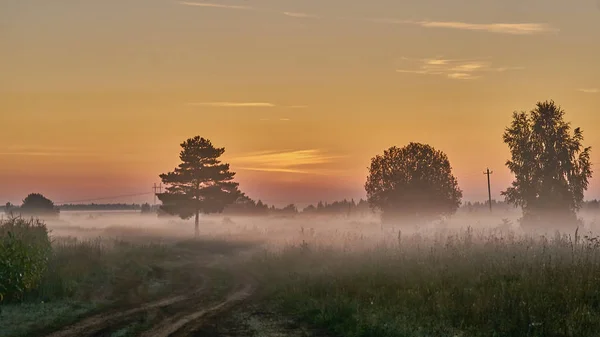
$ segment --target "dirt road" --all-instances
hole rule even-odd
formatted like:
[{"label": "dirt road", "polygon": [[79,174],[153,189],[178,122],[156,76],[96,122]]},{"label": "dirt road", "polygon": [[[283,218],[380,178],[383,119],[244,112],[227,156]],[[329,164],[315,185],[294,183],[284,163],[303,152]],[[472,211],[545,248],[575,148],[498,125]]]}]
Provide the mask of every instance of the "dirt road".
[{"label": "dirt road", "polygon": [[91,316],[46,335],[46,337],[112,337],[135,336],[145,337],[224,336],[236,337],[263,336],[320,336],[323,335],[296,325],[291,320],[287,320],[274,313],[265,312],[265,308],[254,304],[259,284],[250,272],[244,270],[240,257],[245,250],[230,252],[215,249],[211,251],[195,252],[175,262],[181,264],[178,268],[191,277],[177,287],[178,291],[155,300],[127,307],[121,307],[99,314]]},{"label": "dirt road", "polygon": [[251,295],[256,288],[256,283],[251,276],[230,266],[233,254],[223,254],[219,252],[204,252],[185,264],[185,269],[190,275],[194,275],[192,283],[182,286],[179,293],[169,295],[157,300],[139,304],[134,307],[116,309],[111,311],[85,318],[76,323],[47,335],[47,337],[124,336],[160,337],[192,335],[195,330],[201,327],[203,319],[230,309]]}]

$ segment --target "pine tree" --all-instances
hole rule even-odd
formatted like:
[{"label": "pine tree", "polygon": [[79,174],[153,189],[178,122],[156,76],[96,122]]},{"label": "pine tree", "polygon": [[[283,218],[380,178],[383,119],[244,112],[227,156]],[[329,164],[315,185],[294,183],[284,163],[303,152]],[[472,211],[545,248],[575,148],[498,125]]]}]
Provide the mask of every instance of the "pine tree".
[{"label": "pine tree", "polygon": [[224,148],[215,148],[210,140],[197,136],[187,140],[181,144],[182,149],[179,155],[181,162],[174,171],[159,175],[166,187],[166,192],[157,195],[162,204],[160,209],[172,215],[177,215],[184,219],[195,217],[195,236],[199,235],[199,214],[221,213],[226,206],[235,202],[242,195],[238,189],[238,183],[232,181],[236,172],[230,172],[228,163],[221,163],[219,157],[225,152]]}]

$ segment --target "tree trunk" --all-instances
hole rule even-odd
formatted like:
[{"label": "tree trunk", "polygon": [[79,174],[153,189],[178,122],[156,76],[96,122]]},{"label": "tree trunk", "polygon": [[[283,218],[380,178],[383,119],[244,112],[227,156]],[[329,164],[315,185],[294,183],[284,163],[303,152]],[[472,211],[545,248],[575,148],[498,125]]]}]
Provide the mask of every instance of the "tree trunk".
[{"label": "tree trunk", "polygon": [[200,210],[196,209],[195,220],[195,237],[197,238],[199,235],[199,211]]}]

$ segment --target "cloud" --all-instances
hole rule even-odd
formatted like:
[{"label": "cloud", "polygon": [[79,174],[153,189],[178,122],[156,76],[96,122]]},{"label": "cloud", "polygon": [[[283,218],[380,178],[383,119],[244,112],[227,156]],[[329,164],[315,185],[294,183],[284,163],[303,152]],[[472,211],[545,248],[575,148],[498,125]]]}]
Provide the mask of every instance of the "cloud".
[{"label": "cloud", "polygon": [[471,72],[476,71],[485,67],[485,65],[481,63],[465,63],[451,68],[451,70],[466,72]]},{"label": "cloud", "polygon": [[52,156],[58,156],[62,157],[71,156],[96,156],[100,154],[75,148],[57,147],[41,147],[19,146],[8,146],[10,147],[0,148],[0,156],[35,156],[39,157]]},{"label": "cloud", "polygon": [[337,156],[329,155],[318,149],[307,149],[309,150],[281,151],[267,151],[251,153],[250,154],[232,159],[231,162],[242,169],[249,170],[271,172],[284,172],[293,173],[316,174],[326,174],[327,171],[315,166],[331,163],[336,159],[343,156]]},{"label": "cloud", "polygon": [[499,68],[491,69],[491,71],[500,72],[504,72],[510,70],[522,70],[526,68],[524,67],[497,67]]},{"label": "cloud", "polygon": [[490,72],[502,72],[515,69],[522,69],[522,67],[493,67],[491,62],[482,60],[457,60],[441,58],[413,59],[402,57],[403,62],[412,62],[410,68],[397,69],[396,72],[401,73],[425,75],[429,75],[444,76],[450,79],[461,80],[474,80],[482,77],[481,73]]},{"label": "cloud", "polygon": [[189,106],[205,106],[210,107],[233,108],[255,107],[260,108],[274,108],[276,107],[294,109],[303,109],[309,107],[305,105],[292,105],[288,106],[282,105],[278,105],[273,103],[265,102],[192,102],[186,104]]},{"label": "cloud", "polygon": [[426,28],[440,28],[461,30],[480,31],[492,33],[519,35],[529,35],[560,31],[558,29],[543,23],[491,23],[487,24],[483,23],[472,23],[453,21],[417,21],[407,20],[385,19],[370,19],[367,21],[392,24],[396,24],[415,25]]},{"label": "cloud", "polygon": [[[558,29],[544,23],[474,23],[455,21],[433,21],[423,20],[419,21],[394,19],[371,19],[349,18],[349,20],[358,21],[365,21],[381,23],[394,24],[414,25],[426,28],[436,28],[462,30],[479,31],[493,33],[519,35],[529,35],[553,32],[558,32]],[[274,13],[279,13],[289,17],[298,18],[320,18],[319,16],[302,12],[282,11],[267,9],[259,9],[249,6],[219,4],[215,3],[197,2],[179,1],[178,4],[188,6],[215,8],[238,10],[247,10]]]},{"label": "cloud", "polygon": [[[287,118],[280,118],[277,120],[282,121],[291,121],[291,119]],[[267,118],[262,118],[258,120],[262,121],[270,121],[273,119]]]},{"label": "cloud", "polygon": [[293,12],[287,11],[281,12],[276,10],[262,9],[258,9],[250,6],[236,5],[229,5],[213,3],[195,2],[179,1],[178,4],[188,6],[227,9],[236,10],[259,11],[273,13],[279,13],[289,17],[300,18],[318,18],[318,16],[311,14],[299,12]]},{"label": "cloud", "polygon": [[449,61],[450,60],[440,59],[429,59],[431,60],[426,60],[426,64],[431,65],[444,65],[448,63]]},{"label": "cloud", "polygon": [[401,73],[420,74],[426,75],[430,74],[433,75],[442,74],[438,72],[433,72],[425,70],[413,70],[401,69],[397,69],[396,72]]},{"label": "cloud", "polygon": [[290,17],[301,18],[318,18],[318,16],[311,14],[304,13],[298,12],[283,12],[282,14]]},{"label": "cloud", "polygon": [[600,93],[600,89],[596,88],[582,88],[577,90],[584,93],[593,94]]},{"label": "cloud", "polygon": [[221,107],[254,107],[271,108],[276,106],[275,104],[263,102],[200,102],[198,103],[188,103],[188,105],[193,106],[200,106]]},{"label": "cloud", "polygon": [[304,170],[295,169],[275,168],[270,168],[250,167],[239,167],[239,169],[244,170],[254,171],[269,172],[275,172],[290,173],[311,174],[312,172]]},{"label": "cloud", "polygon": [[50,152],[39,152],[31,151],[29,152],[0,152],[0,156],[75,156],[84,155],[82,154],[72,153]]},{"label": "cloud", "polygon": [[451,73],[447,75],[449,77],[447,78],[463,80],[477,79],[479,77],[477,76],[473,76],[472,74],[464,73]]},{"label": "cloud", "polygon": [[501,23],[483,24],[460,22],[450,22],[428,21],[413,22],[423,27],[430,28],[442,28],[466,30],[477,31],[484,31],[493,33],[497,33],[519,35],[529,35],[556,31],[558,30],[546,24],[534,23]]},{"label": "cloud", "polygon": [[177,3],[181,4],[179,5],[192,6],[203,7],[220,8],[225,9],[244,10],[253,10],[253,8],[248,6],[234,5],[228,5],[220,4],[208,3],[186,2],[181,1]]}]

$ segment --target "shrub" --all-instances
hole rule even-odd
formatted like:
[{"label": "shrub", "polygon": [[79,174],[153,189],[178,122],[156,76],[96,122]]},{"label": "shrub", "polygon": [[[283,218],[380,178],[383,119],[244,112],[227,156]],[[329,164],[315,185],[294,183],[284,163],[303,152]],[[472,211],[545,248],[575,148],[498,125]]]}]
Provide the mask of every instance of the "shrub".
[{"label": "shrub", "polygon": [[51,243],[46,226],[42,221],[35,219],[26,220],[19,217],[4,220],[0,220],[0,303],[6,301],[19,301],[29,292],[36,289],[40,284],[46,272],[52,252]]}]

